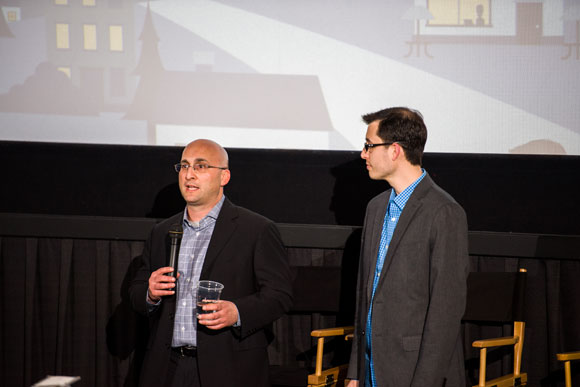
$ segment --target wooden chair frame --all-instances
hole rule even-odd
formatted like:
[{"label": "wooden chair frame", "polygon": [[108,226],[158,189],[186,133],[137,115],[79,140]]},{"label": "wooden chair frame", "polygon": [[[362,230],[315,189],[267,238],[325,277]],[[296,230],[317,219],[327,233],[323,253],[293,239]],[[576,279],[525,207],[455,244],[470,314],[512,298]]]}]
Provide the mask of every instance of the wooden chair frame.
[{"label": "wooden chair frame", "polygon": [[[477,340],[472,343],[472,347],[480,348],[480,363],[478,384],[473,387],[502,387],[525,386],[527,383],[527,373],[521,373],[521,362],[525,331],[525,322],[521,321],[514,321],[513,335],[505,337]],[[487,348],[506,346],[513,346],[513,351],[514,361],[512,374],[508,374],[491,380],[486,381],[487,357]],[[521,268],[519,272],[526,272],[526,269]]]},{"label": "wooden chair frame", "polygon": [[354,332],[354,326],[347,326],[345,327],[340,327],[315,330],[311,332],[311,337],[317,337],[317,353],[316,358],[315,373],[308,375],[308,387],[337,387],[339,382],[343,382],[345,378],[348,368],[348,364],[343,364],[339,366],[323,370],[323,359],[325,338],[340,336],[345,336],[345,339]]},{"label": "wooden chair frame", "polygon": [[[525,322],[516,321],[514,324],[514,332],[513,336],[480,340],[474,341],[471,345],[476,348],[480,348],[480,358],[479,379],[477,387],[488,387],[492,386],[503,387],[527,385],[527,373],[521,373],[521,357],[524,340]],[[486,381],[486,372],[487,348],[499,347],[509,345],[514,345],[514,370],[512,374],[505,375],[492,380]]]},{"label": "wooden chair frame", "polygon": [[558,353],[557,355],[557,359],[564,362],[565,374],[565,387],[572,387],[571,376],[571,361],[576,360],[580,360],[580,351],[576,352]]}]

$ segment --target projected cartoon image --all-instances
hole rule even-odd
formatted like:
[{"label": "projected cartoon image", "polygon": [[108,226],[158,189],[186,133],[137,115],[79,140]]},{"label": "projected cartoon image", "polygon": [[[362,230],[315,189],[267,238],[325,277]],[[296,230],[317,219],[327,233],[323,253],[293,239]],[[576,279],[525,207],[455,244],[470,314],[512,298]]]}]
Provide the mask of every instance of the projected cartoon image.
[{"label": "projected cartoon image", "polygon": [[336,1],[159,0],[155,1],[115,0],[52,0],[41,2],[15,0],[2,3],[0,22],[0,140],[163,145],[182,145],[193,137],[210,137],[228,147],[359,150],[364,127],[359,114],[387,106],[411,106],[421,111],[433,135],[426,152],[535,153],[580,155],[580,42],[580,4],[571,0],[535,1],[463,0],[455,1],[432,0],[386,1],[382,0]]}]

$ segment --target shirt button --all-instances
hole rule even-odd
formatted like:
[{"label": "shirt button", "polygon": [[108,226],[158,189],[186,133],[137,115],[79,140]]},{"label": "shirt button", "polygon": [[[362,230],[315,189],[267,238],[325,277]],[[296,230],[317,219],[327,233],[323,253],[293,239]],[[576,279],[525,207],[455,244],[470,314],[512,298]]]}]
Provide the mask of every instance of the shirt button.
[{"label": "shirt button", "polygon": [[181,331],[185,331],[185,327],[183,325],[181,328]]},{"label": "shirt button", "polygon": [[391,220],[393,222],[397,219],[394,217],[392,217]]},{"label": "shirt button", "polygon": [[196,232],[196,236],[199,236],[200,232]]},{"label": "shirt button", "polygon": [[187,303],[185,302],[187,301],[183,301],[182,305],[185,306],[186,306]]}]

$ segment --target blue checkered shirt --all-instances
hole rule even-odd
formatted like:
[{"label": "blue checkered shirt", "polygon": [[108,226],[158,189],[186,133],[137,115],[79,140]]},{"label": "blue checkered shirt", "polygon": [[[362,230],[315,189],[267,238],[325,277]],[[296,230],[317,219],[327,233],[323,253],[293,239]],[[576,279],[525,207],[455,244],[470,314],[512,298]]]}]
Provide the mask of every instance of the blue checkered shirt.
[{"label": "blue checkered shirt", "polygon": [[422,175],[398,195],[392,188],[389,200],[386,214],[384,219],[375,271],[371,300],[367,318],[366,334],[367,348],[367,359],[368,363],[367,370],[367,375],[365,386],[373,387],[378,386],[375,376],[375,367],[373,362],[371,345],[372,331],[372,326],[371,322],[372,314],[372,307],[375,293],[381,274],[388,248],[392,238],[395,229],[401,214],[408,200],[416,187],[426,174],[425,170],[422,170]]},{"label": "blue checkered shirt", "polygon": [[225,199],[225,195],[204,218],[198,223],[190,222],[187,218],[187,210],[185,211],[183,221],[183,235],[180,246],[178,262],[178,270],[180,277],[177,283],[176,300],[176,309],[173,333],[172,346],[176,347],[188,345],[197,347],[197,329],[196,306],[197,288],[206,254],[214,229],[216,221]]}]

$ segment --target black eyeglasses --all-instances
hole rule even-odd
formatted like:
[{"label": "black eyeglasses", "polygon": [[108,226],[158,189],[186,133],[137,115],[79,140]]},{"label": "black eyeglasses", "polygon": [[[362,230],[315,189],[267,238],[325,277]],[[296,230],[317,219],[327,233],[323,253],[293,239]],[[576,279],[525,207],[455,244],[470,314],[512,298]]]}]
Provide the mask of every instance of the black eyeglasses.
[{"label": "black eyeglasses", "polygon": [[193,168],[193,170],[197,173],[203,173],[207,172],[210,168],[213,168],[222,170],[226,170],[229,168],[225,167],[212,166],[208,164],[198,163],[192,165],[185,163],[179,163],[174,165],[175,170],[176,172],[180,172],[182,170],[186,172],[189,168]]},{"label": "black eyeglasses", "polygon": [[395,141],[393,142],[387,142],[374,144],[365,142],[363,148],[364,146],[364,151],[367,152],[371,149],[378,146],[386,146],[391,145],[395,143],[400,143],[398,144],[402,146],[401,143]]}]

